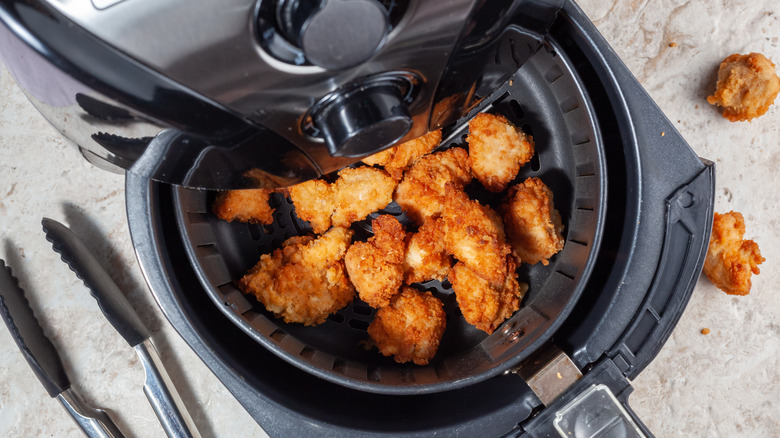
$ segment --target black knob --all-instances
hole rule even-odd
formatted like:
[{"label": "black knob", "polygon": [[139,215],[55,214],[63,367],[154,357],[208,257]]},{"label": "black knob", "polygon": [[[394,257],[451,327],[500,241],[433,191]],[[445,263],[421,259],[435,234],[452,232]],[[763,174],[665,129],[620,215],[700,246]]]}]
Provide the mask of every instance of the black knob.
[{"label": "black knob", "polygon": [[305,56],[311,63],[330,70],[338,70],[352,67],[368,60],[383,44],[389,31],[388,11],[377,0],[281,0],[277,10],[277,19],[284,34],[304,52]]},{"label": "black knob", "polygon": [[312,112],[312,119],[315,127],[319,130],[327,145],[330,153],[335,156],[352,157],[364,156],[396,143],[411,129],[413,122],[403,102],[402,90],[394,84],[374,84],[366,87],[358,87],[346,93],[328,97],[326,102],[320,104]]}]

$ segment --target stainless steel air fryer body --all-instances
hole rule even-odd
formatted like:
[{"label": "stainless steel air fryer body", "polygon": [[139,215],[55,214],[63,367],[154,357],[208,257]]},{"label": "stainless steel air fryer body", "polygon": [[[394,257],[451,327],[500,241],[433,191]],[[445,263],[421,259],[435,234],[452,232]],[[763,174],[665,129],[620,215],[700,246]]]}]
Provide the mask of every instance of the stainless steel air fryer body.
[{"label": "stainless steel air fryer body", "polygon": [[72,0],[4,0],[0,2],[2,58],[38,109],[94,163],[132,171],[162,182],[209,189],[288,185],[336,170],[368,154],[453,123],[510,76],[540,45],[521,45],[509,49],[513,63],[490,62],[497,42],[508,26],[517,26],[530,35],[544,35],[560,7],[560,0],[523,0],[492,2],[472,0],[425,1],[403,0]]}]

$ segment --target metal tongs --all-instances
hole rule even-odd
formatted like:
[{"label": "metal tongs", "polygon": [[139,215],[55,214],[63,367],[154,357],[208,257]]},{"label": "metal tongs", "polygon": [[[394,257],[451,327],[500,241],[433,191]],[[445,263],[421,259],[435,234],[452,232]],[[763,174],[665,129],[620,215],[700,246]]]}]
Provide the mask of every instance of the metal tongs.
[{"label": "metal tongs", "polygon": [[[145,372],[144,391],[168,437],[200,437],[192,419],[174,387],[150,338],[150,333],[113,280],[77,235],[63,224],[45,217],[42,222],[44,232],[54,249],[90,290],[104,315],[119,333],[138,353]],[[125,437],[105,411],[88,406],[72,388],[59,356],[54,346],[44,333],[27,300],[18,282],[4,261],[0,259],[0,313],[25,358],[51,397],[56,397],[88,437]]]}]

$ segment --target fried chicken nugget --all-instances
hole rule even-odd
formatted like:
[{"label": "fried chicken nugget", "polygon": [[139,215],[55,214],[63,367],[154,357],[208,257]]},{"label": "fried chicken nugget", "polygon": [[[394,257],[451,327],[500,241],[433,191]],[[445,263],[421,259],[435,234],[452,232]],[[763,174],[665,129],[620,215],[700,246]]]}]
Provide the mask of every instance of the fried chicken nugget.
[{"label": "fried chicken nugget", "polygon": [[222,192],[219,194],[212,205],[212,211],[218,218],[229,222],[236,221],[250,223],[260,223],[265,225],[269,225],[274,222],[273,215],[274,209],[269,205],[270,194],[275,191],[272,189],[248,189],[244,190],[234,190]]},{"label": "fried chicken nugget", "polygon": [[429,219],[418,229],[417,233],[410,233],[407,239],[407,246],[403,264],[404,276],[404,281],[407,285],[418,282],[423,282],[433,279],[441,281],[445,280],[452,266],[452,258],[446,251],[443,241],[444,233],[442,220],[438,219]]},{"label": "fried chicken nugget", "polygon": [[752,286],[751,277],[753,273],[757,275],[761,272],[757,266],[766,260],[761,255],[757,242],[750,240],[744,240],[745,224],[742,213],[731,211],[724,214],[714,213],[714,219],[712,233],[704,266],[704,273],[713,284],[728,294],[733,295],[748,295]]},{"label": "fried chicken nugget", "polygon": [[372,221],[374,235],[365,242],[354,242],[347,250],[344,261],[350,279],[355,287],[360,298],[374,308],[378,308],[388,305],[391,298],[399,292],[403,279],[403,267],[406,233],[401,223],[394,217],[390,215],[381,215]]},{"label": "fried chicken nugget", "polygon": [[369,326],[367,330],[370,337],[381,353],[386,356],[392,356],[396,362],[403,363],[411,361],[418,365],[427,365],[436,353],[446,326],[446,315],[443,309],[443,303],[429,292],[421,292],[409,287],[404,287],[402,291],[392,299],[389,305],[381,308],[377,312],[375,318]]},{"label": "fried chicken nugget", "polygon": [[311,180],[289,187],[290,198],[293,202],[295,209],[295,213],[301,220],[308,221],[312,227],[314,233],[318,234],[322,234],[330,228],[332,223],[331,218],[334,208],[330,184],[323,180]]},{"label": "fried chicken nugget", "polygon": [[332,185],[323,180],[313,180],[298,184],[289,188],[289,193],[295,207],[296,215],[301,219],[309,222],[315,234],[322,234],[332,226],[347,227],[356,221],[363,220],[371,213],[387,206],[392,200],[392,195],[398,183],[383,170],[369,167],[345,168],[338,172],[339,177]]},{"label": "fried chicken nugget", "polygon": [[358,168],[345,168],[338,172],[339,177],[332,185],[334,211],[332,217],[332,225],[346,227],[357,221],[365,219],[369,214],[385,207],[392,202],[392,195],[398,183],[383,170],[370,167],[360,167]]},{"label": "fried chicken nugget", "polygon": [[355,295],[355,290],[347,276],[343,258],[353,234],[351,230],[340,227],[333,227],[329,231],[315,239],[310,236],[298,236],[288,239],[283,246],[272,253],[262,255],[259,262],[239,280],[239,288],[245,293],[254,295],[271,312],[288,323],[302,323],[306,325],[316,325],[325,321],[328,315],[337,311],[351,302]]},{"label": "fried chicken nugget", "polygon": [[706,99],[710,104],[717,105],[723,108],[722,116],[732,122],[739,121],[749,121],[764,114],[773,103],[780,90],[780,78],[776,73],[774,64],[761,53],[751,53],[747,55],[733,54],[724,59],[719,66],[716,92]]},{"label": "fried chicken nugget", "polygon": [[464,148],[452,148],[447,150],[427,155],[423,157],[407,170],[403,179],[395,190],[394,199],[403,209],[411,220],[421,226],[426,220],[440,214],[446,201],[445,188],[448,182],[461,189],[472,180],[471,172],[468,165],[468,154]]},{"label": "fried chicken nugget", "polygon": [[554,208],[552,191],[538,178],[528,178],[524,182],[511,186],[505,200],[501,207],[508,242],[512,248],[513,254],[522,262],[532,264],[540,262],[545,266],[549,264],[549,258],[558,252],[564,247],[563,228],[561,217],[558,211]]},{"label": "fried chicken nugget", "polygon": [[511,252],[511,248],[506,242],[504,227],[499,215],[489,207],[481,204],[476,200],[470,199],[467,194],[458,188],[448,184],[446,191],[447,200],[441,217],[443,225],[444,235],[443,241],[447,252],[465,264],[482,277],[494,285],[500,285],[504,283],[508,272],[507,257]]},{"label": "fried chicken nugget", "polygon": [[528,289],[528,284],[518,282],[515,263],[511,256],[507,258],[509,273],[501,285],[491,284],[463,262],[458,262],[452,269],[448,277],[456,296],[457,303],[466,321],[478,329],[490,334],[504,321],[510,317],[518,310],[521,301]]},{"label": "fried chicken nugget", "polygon": [[396,180],[401,180],[405,171],[419,159],[433,151],[441,143],[441,130],[436,130],[414,139],[375,154],[362,160],[365,164],[383,166],[386,171]]},{"label": "fried chicken nugget", "polygon": [[469,133],[466,140],[469,146],[469,162],[473,175],[489,192],[502,192],[516,176],[522,166],[531,160],[534,154],[534,145],[533,138],[515,127],[502,115],[480,113],[469,121]]}]

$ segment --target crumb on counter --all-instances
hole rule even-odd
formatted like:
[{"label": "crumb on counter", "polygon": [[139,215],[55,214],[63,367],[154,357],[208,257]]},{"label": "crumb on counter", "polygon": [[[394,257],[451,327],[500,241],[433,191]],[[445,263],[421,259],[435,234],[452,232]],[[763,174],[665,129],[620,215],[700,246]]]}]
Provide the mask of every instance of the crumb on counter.
[{"label": "crumb on counter", "polygon": [[701,330],[701,334],[706,335],[710,334],[710,329],[708,328],[704,328]]},{"label": "crumb on counter", "polygon": [[670,42],[669,45],[669,47],[673,48],[678,46],[678,43],[676,42]]}]

